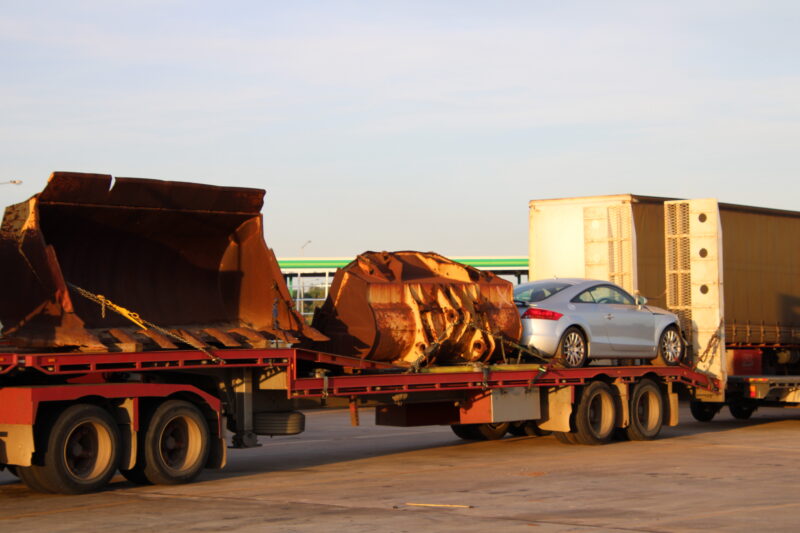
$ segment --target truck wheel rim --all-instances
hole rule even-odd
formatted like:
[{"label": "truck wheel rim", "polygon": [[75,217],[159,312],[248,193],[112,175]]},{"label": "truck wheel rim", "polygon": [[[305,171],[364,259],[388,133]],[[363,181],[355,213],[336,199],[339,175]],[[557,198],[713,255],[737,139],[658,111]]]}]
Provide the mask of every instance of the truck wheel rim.
[{"label": "truck wheel rim", "polygon": [[677,362],[680,358],[682,345],[679,337],[676,331],[672,329],[665,332],[661,345],[663,357],[669,362]]},{"label": "truck wheel rim", "polygon": [[70,476],[78,480],[89,481],[101,476],[106,470],[110,461],[112,444],[111,436],[107,428],[95,421],[86,421],[75,426],[65,440],[64,449],[64,463]]},{"label": "truck wheel rim", "polygon": [[563,346],[564,356],[568,364],[571,366],[577,365],[583,358],[585,351],[584,343],[582,337],[576,332],[570,332],[565,339]]},{"label": "truck wheel rim", "polygon": [[658,397],[653,391],[647,390],[640,395],[634,410],[634,414],[640,427],[647,431],[652,431],[657,427],[659,414]]},{"label": "truck wheel rim", "polygon": [[201,430],[196,421],[186,416],[178,416],[173,418],[165,425],[160,438],[160,453],[163,463],[170,469],[178,472],[189,469],[195,464],[201,454]]},{"label": "truck wheel rim", "polygon": [[590,399],[588,418],[590,426],[596,437],[603,438],[610,434],[614,427],[613,399],[607,394],[599,393]]}]

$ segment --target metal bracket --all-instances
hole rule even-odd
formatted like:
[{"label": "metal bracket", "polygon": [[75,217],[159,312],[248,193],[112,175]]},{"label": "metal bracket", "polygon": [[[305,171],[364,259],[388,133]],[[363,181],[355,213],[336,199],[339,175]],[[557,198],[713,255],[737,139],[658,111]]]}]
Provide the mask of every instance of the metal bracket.
[{"label": "metal bracket", "polygon": [[327,399],[329,395],[328,391],[329,383],[328,379],[328,375],[329,369],[315,369],[315,377],[323,379],[323,385],[321,395],[321,399]]}]

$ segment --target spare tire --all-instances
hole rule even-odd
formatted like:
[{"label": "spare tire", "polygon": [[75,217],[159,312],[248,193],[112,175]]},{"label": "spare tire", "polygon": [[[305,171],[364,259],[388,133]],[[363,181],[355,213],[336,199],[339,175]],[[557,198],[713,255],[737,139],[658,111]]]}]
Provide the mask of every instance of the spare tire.
[{"label": "spare tire", "polygon": [[295,435],[303,432],[305,428],[305,418],[304,414],[298,411],[286,411],[284,412],[258,412],[253,414],[253,431],[258,435]]}]

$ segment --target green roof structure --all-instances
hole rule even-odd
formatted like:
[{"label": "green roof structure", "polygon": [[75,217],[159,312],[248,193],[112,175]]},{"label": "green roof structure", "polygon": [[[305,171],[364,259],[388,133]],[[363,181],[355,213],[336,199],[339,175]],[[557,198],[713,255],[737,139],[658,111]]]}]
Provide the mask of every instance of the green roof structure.
[{"label": "green roof structure", "polygon": [[[278,258],[279,266],[284,273],[295,273],[308,274],[317,273],[321,274],[334,272],[354,260],[354,258],[345,258],[318,257],[314,258]],[[457,257],[449,258],[454,261],[483,270],[499,273],[505,272],[512,273],[521,272],[528,273],[528,258],[523,256],[503,256],[501,257]]]}]

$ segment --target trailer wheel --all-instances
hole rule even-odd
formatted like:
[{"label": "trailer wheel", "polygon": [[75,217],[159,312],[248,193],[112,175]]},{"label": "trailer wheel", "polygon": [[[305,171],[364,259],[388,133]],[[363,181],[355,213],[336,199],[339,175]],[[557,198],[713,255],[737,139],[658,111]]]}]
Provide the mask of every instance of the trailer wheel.
[{"label": "trailer wheel", "polygon": [[649,379],[643,379],[634,386],[633,392],[630,403],[630,424],[625,430],[627,437],[631,440],[652,440],[659,434],[663,424],[663,398],[659,386],[653,381]]},{"label": "trailer wheel", "polygon": [[566,444],[576,444],[578,443],[576,434],[571,432],[552,432],[553,436],[560,442]]},{"label": "trailer wheel", "polygon": [[168,400],[157,408],[153,414],[144,439],[144,460],[143,473],[148,481],[155,484],[177,484],[190,482],[199,474],[205,465],[209,451],[209,431],[207,423],[199,409],[189,402],[178,400]]},{"label": "trailer wheel", "polygon": [[497,440],[502,438],[507,433],[510,423],[504,422],[502,423],[474,424],[457,424],[451,425],[451,428],[456,435],[465,440]]},{"label": "trailer wheel", "polygon": [[692,400],[690,403],[690,411],[692,415],[697,421],[706,422],[710,422],[721,409],[721,404]]},{"label": "trailer wheel", "polygon": [[116,423],[108,412],[98,406],[87,404],[78,404],[65,409],[57,418],[50,432],[44,459],[44,466],[31,466],[33,476],[49,492],[69,494],[76,494],[96,491],[105,486],[117,470],[120,450],[119,443],[120,439]]},{"label": "trailer wheel", "polygon": [[588,358],[588,348],[585,336],[579,328],[572,326],[565,331],[559,343],[556,353],[555,359],[562,362],[566,368],[579,368],[585,366]]},{"label": "trailer wheel", "polygon": [[36,492],[45,493],[52,493],[40,480],[34,466],[30,466],[26,467],[17,467],[17,473],[19,478],[28,488]]},{"label": "trailer wheel", "polygon": [[749,404],[737,402],[735,402],[728,405],[730,413],[734,418],[742,420],[746,420],[750,418],[757,408],[757,406],[753,404]]},{"label": "trailer wheel", "polygon": [[602,381],[595,381],[585,388],[576,409],[575,418],[576,435],[579,443],[592,445],[608,443],[613,439],[616,417],[616,408],[614,398],[610,387]]},{"label": "trailer wheel", "polygon": [[464,440],[484,440],[480,434],[477,429],[477,424],[454,424],[450,426],[454,434],[460,438]]},{"label": "trailer wheel", "polygon": [[530,420],[522,421],[510,423],[508,430],[508,432],[515,436],[545,436],[550,434],[552,432],[540,429],[536,421]]},{"label": "trailer wheel", "polygon": [[503,422],[501,423],[496,423],[478,424],[477,431],[482,436],[482,440],[498,440],[504,437],[508,430],[510,423],[508,422]]},{"label": "trailer wheel", "polygon": [[684,342],[677,327],[673,324],[664,329],[659,339],[657,360],[667,366],[676,366],[680,364],[683,358],[685,350]]}]

